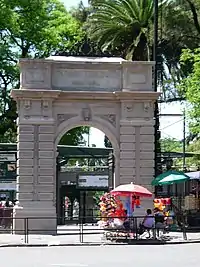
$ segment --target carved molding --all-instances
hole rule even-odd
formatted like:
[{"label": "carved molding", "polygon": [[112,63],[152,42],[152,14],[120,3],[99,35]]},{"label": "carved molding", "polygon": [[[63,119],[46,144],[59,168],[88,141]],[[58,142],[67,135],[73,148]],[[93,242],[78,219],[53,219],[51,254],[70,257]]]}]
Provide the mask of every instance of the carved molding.
[{"label": "carved molding", "polygon": [[50,104],[48,100],[43,100],[42,103],[42,108],[44,109],[48,109],[50,106]]},{"label": "carved molding", "polygon": [[59,125],[63,122],[77,116],[77,114],[57,114],[57,125]]},{"label": "carved molding", "polygon": [[24,103],[24,109],[28,110],[31,109],[31,100],[25,100]]},{"label": "carved molding", "polygon": [[115,128],[116,126],[116,115],[114,114],[109,114],[107,115],[99,115],[99,117],[107,121],[113,125]]},{"label": "carved molding", "polygon": [[132,112],[134,108],[134,107],[133,103],[127,103],[127,105],[126,103],[124,107],[125,111],[130,112]]},{"label": "carved molding", "polygon": [[143,105],[144,111],[144,112],[148,113],[150,108],[151,108],[151,103],[149,102],[144,102],[144,107]]},{"label": "carved molding", "polygon": [[25,114],[24,119],[28,120],[32,120],[30,119],[35,120],[45,120],[49,119],[49,116],[39,115],[26,115]]},{"label": "carved molding", "polygon": [[91,109],[88,107],[84,108],[83,107],[81,114],[84,121],[90,121],[92,116],[91,115]]}]

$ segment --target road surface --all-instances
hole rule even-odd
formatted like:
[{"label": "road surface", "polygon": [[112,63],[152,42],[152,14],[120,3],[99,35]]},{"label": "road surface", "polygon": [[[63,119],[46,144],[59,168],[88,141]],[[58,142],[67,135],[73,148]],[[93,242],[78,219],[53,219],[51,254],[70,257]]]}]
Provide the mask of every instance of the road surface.
[{"label": "road surface", "polygon": [[112,246],[90,247],[67,247],[25,248],[0,248],[0,252],[1,266],[6,267],[80,267],[124,267],[122,266],[131,267],[153,267],[160,266],[164,267],[175,266],[187,267],[194,266],[199,266],[200,258],[200,244],[185,244],[187,245],[143,246],[145,245],[135,246]]}]

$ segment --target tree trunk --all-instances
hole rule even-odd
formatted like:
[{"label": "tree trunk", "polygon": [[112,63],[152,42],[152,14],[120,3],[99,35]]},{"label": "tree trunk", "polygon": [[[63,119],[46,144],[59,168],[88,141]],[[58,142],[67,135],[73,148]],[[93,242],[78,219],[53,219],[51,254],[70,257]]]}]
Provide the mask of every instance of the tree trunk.
[{"label": "tree trunk", "polygon": [[149,52],[147,51],[148,49],[148,41],[146,35],[143,33],[142,32],[140,39],[140,43],[139,41],[138,45],[133,54],[132,60],[135,61],[148,61],[149,59],[149,54],[148,56]]}]

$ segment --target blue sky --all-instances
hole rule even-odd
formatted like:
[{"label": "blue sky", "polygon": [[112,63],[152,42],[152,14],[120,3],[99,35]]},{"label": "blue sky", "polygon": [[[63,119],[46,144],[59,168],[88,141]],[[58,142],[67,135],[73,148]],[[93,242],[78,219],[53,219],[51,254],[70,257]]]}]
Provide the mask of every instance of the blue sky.
[{"label": "blue sky", "polygon": [[[183,139],[183,122],[182,117],[162,117],[160,120],[161,137],[164,138],[164,137],[175,138],[179,140]],[[97,129],[92,128],[91,130],[90,139],[90,144],[96,144],[97,147],[104,147],[104,133],[103,133]],[[161,112],[161,113],[170,114],[181,114],[182,112],[183,107],[179,104],[177,103],[173,103],[175,104],[162,105]],[[81,1],[79,0],[62,0],[62,1],[68,9],[69,8],[73,6],[75,6]],[[85,5],[87,5],[88,1],[89,0],[82,0]]]}]

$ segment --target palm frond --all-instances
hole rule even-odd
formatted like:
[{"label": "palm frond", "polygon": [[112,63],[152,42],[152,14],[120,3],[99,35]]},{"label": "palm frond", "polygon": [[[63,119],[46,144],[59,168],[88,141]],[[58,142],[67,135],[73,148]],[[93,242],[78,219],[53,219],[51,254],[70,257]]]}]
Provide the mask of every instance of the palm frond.
[{"label": "palm frond", "polygon": [[[88,20],[88,30],[89,34],[92,39],[96,40],[103,49],[107,49],[110,47],[117,47],[121,45],[125,46],[127,51],[126,56],[127,58],[131,59],[137,46],[141,45],[144,47],[146,46],[140,42],[145,42],[145,37],[142,41],[140,37],[148,34],[149,23],[152,23],[153,11],[153,0],[97,0],[93,7],[93,11],[90,16]],[[145,58],[145,51],[141,57]],[[148,40],[147,35],[146,40]]]}]

